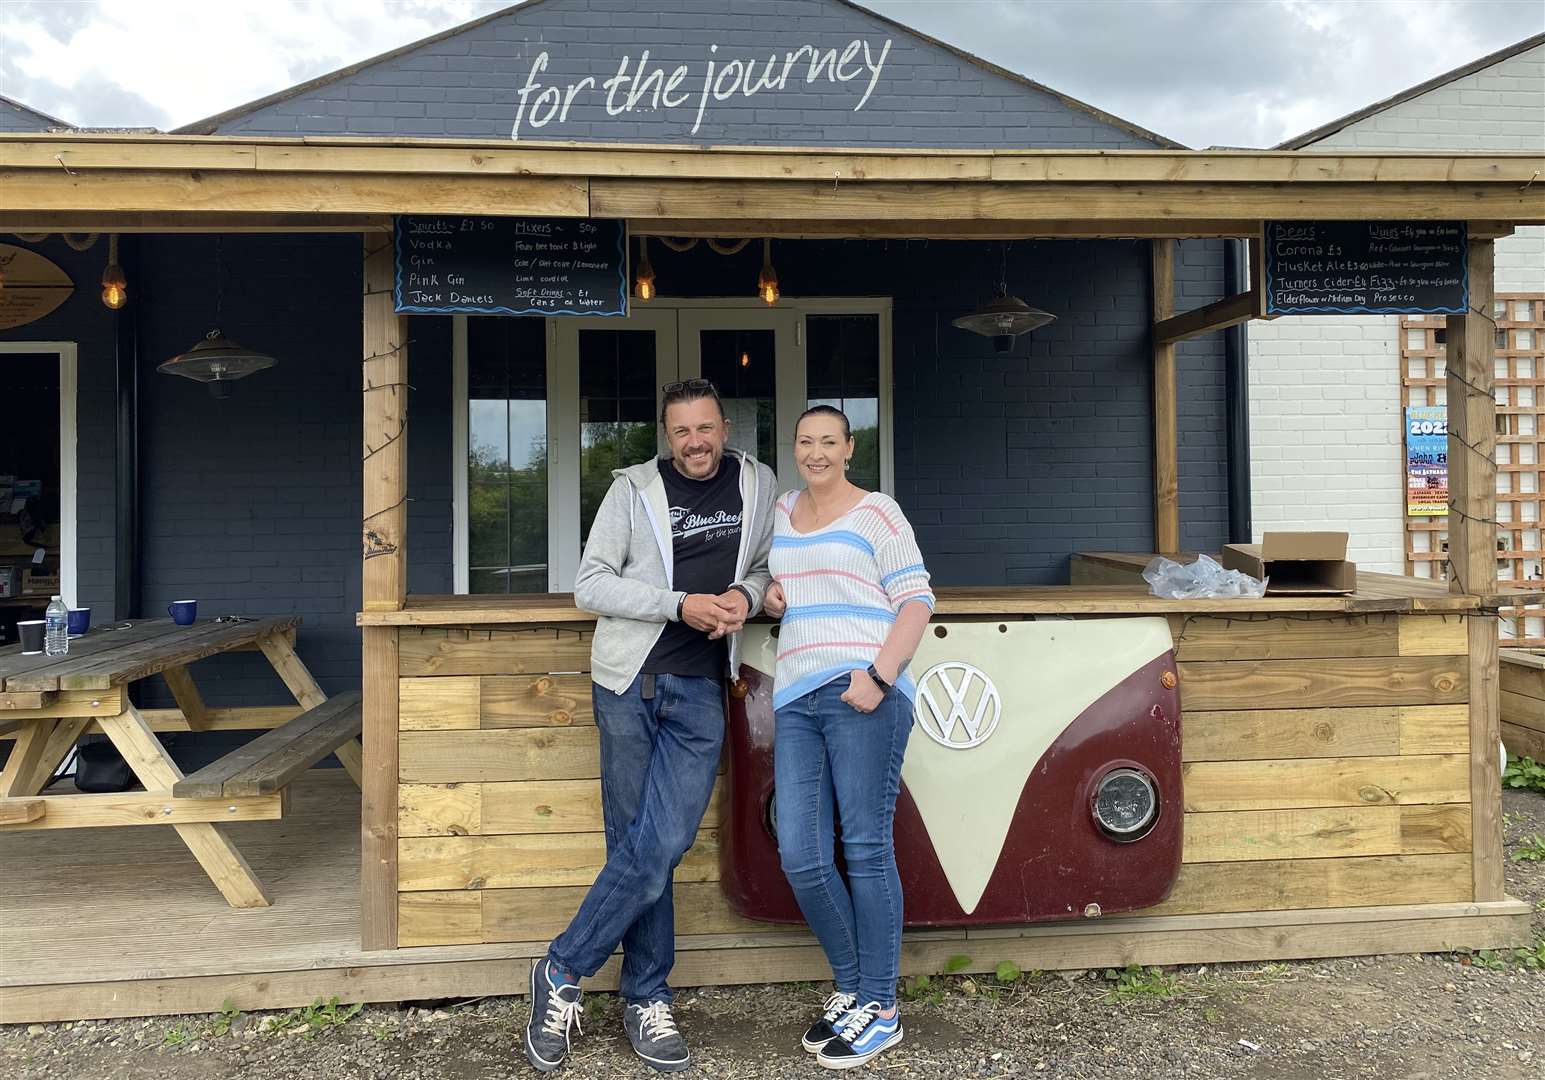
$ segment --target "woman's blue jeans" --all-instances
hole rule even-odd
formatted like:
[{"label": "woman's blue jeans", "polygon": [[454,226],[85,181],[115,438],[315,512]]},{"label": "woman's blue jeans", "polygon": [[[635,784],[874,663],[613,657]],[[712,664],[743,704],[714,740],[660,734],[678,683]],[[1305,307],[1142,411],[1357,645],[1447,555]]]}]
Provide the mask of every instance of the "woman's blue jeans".
[{"label": "woman's blue jeans", "polygon": [[[893,688],[873,713],[863,715],[840,699],[850,682],[845,675],[777,710],[774,748],[776,817],[781,864],[806,919],[829,958],[837,989],[887,1007],[895,1003],[899,970],[903,898],[894,855],[893,822],[903,758],[912,723],[912,705],[906,696]],[[847,881],[837,872],[834,856],[835,820],[840,820]]]}]

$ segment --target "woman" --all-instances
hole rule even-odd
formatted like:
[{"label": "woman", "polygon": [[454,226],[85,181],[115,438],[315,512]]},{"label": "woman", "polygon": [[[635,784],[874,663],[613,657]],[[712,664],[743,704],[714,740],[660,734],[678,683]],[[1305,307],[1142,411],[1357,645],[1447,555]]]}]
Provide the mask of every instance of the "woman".
[{"label": "woman", "polygon": [[[782,867],[833,969],[835,987],[822,1017],[805,1034],[802,1045],[830,1069],[863,1065],[904,1036],[896,1002],[903,901],[894,856],[892,826],[903,757],[912,721],[913,680],[906,669],[932,613],[933,593],[912,531],[895,500],[850,484],[845,474],[856,447],[846,415],[827,405],[805,411],[795,429],[795,460],[807,488],[779,499],[769,564],[774,580],[763,603],[768,613],[782,618],[775,674],[775,773],[778,840]],[[834,865],[834,813],[840,821],[848,878],[846,884]]]}]

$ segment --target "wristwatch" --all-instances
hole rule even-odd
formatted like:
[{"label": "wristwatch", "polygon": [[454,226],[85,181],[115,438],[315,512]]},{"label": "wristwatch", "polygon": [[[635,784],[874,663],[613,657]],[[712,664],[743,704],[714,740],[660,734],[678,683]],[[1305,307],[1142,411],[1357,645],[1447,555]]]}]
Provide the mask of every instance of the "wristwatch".
[{"label": "wristwatch", "polygon": [[892,688],[890,684],[880,676],[874,664],[871,663],[867,669],[868,676],[885,692],[889,692]]}]

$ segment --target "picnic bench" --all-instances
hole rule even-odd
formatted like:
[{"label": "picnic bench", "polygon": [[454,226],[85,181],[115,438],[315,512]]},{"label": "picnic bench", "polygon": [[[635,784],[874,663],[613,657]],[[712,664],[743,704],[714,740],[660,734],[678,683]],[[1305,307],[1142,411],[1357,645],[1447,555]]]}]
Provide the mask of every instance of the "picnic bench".
[{"label": "picnic bench", "polygon": [[[233,907],[268,907],[269,895],[221,827],[227,822],[277,819],[283,815],[288,783],[332,752],[357,784],[362,764],[360,695],[356,692],[328,699],[295,652],[294,636],[299,617],[205,619],[185,627],[160,618],[100,629],[72,640],[66,656],[22,655],[18,645],[0,650],[0,736],[15,740],[0,776],[0,830],[12,831],[129,825],[171,825]],[[296,700],[299,710],[217,709],[206,706],[188,668],[194,661],[223,652],[260,650]],[[108,794],[52,795],[42,791],[82,734],[105,733],[146,790]],[[268,727],[264,734],[190,776],[184,776],[154,733],[169,726],[169,711],[185,731]],[[153,711],[155,724],[128,700],[129,684],[157,674],[163,676],[179,708]]]}]

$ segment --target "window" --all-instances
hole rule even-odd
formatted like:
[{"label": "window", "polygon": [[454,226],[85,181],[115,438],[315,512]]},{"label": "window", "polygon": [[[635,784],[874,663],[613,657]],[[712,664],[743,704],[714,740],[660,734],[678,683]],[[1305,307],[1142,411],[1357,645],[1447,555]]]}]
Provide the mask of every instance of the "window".
[{"label": "window", "polygon": [[855,445],[849,478],[856,485],[871,490],[882,490],[881,446],[890,434],[881,430],[881,361],[880,316],[873,314],[810,315],[807,319],[808,342],[806,366],[808,406],[826,404],[842,409],[849,418]]},{"label": "window", "polygon": [[548,489],[546,357],[542,319],[479,317],[467,319],[467,588],[470,593],[513,593],[548,591]]}]

